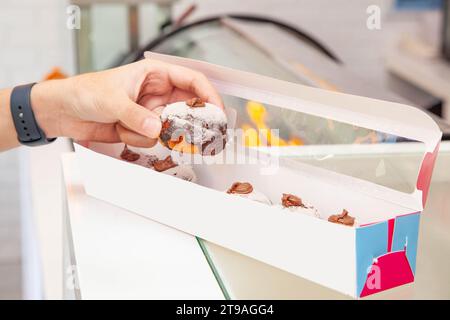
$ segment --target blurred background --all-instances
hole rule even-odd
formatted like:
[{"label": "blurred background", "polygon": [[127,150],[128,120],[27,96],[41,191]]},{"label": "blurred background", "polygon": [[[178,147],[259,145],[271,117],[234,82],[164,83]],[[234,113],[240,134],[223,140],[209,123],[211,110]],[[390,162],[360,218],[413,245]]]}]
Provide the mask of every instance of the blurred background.
[{"label": "blurred background", "polygon": [[[220,0],[109,0],[2,0],[0,4],[0,87],[4,88],[48,78],[57,78],[111,67],[140,59],[146,50],[193,58],[330,90],[339,91],[404,103],[423,109],[437,121],[447,140],[450,133],[450,34],[449,1],[441,0]],[[0,299],[41,298],[61,298],[63,272],[61,268],[63,239],[61,209],[64,205],[61,174],[58,155],[72,146],[66,141],[60,140],[53,145],[37,150],[18,149],[0,154]],[[266,138],[268,144],[292,147],[315,144],[368,143],[402,141],[403,138],[341,124],[329,125],[325,119],[315,119],[307,116],[294,118],[274,108],[251,101],[228,101],[242,106],[238,125],[246,132],[245,144],[252,146],[260,144],[254,130],[264,128],[280,128],[280,136]]]}]

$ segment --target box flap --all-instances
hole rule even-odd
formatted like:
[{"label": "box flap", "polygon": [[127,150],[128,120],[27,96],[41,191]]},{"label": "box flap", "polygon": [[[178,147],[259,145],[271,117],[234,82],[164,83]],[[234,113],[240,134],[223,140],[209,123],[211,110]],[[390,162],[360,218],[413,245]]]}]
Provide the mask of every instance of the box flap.
[{"label": "box flap", "polygon": [[[427,151],[422,162],[415,191],[411,194],[403,193],[404,197],[398,198],[399,192],[370,182],[362,181],[365,186],[384,199],[409,207],[415,210],[422,210],[425,203],[432,171],[442,133],[432,118],[422,111],[416,108],[401,104],[315,88],[288,82],[195,60],[149,52],[145,52],[145,57],[183,66],[197,70],[205,74],[216,87],[220,93],[269,104],[329,119],[395,135],[424,143]],[[349,181],[359,180],[354,178]]]}]

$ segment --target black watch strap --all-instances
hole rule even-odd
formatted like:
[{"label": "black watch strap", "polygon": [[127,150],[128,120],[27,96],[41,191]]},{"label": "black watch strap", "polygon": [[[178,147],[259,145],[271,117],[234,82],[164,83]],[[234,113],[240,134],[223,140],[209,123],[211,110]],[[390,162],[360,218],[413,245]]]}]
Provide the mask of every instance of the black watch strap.
[{"label": "black watch strap", "polygon": [[10,103],[11,113],[18,137],[19,142],[24,145],[31,146],[35,146],[44,145],[54,141],[57,138],[47,139],[45,134],[36,121],[32,108],[30,96],[32,88],[35,83],[19,86],[14,88],[11,94]]}]

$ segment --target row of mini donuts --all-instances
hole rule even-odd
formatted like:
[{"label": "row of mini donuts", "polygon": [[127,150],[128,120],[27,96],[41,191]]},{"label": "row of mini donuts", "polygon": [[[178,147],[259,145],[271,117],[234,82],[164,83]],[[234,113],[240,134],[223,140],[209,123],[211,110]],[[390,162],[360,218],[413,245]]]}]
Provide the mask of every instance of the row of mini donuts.
[{"label": "row of mini donuts", "polygon": [[[152,169],[187,181],[196,182],[197,180],[196,174],[190,165],[178,164],[174,162],[170,155],[163,159],[159,159],[154,155],[150,155],[133,151],[125,146],[119,157],[126,161]],[[280,204],[275,205],[284,210],[305,214],[313,217],[320,218],[320,214],[316,208],[307,204],[298,196],[291,194],[283,193],[281,199]],[[258,190],[255,190],[251,184],[247,182],[234,182],[226,192],[229,194],[237,195],[255,201],[270,205],[272,204],[268,197]],[[340,214],[332,215],[328,217],[328,221],[348,226],[355,226],[355,218],[350,216],[347,210],[344,209]]]},{"label": "row of mini donuts", "polygon": [[[281,199],[280,204],[275,205],[280,208],[292,212],[305,214],[313,217],[320,218],[320,214],[316,208],[307,204],[298,196],[291,194],[283,193]],[[255,201],[270,205],[272,205],[272,203],[267,196],[265,196],[261,191],[255,190],[251,184],[247,182],[234,182],[226,192],[229,194],[237,195]],[[349,215],[349,212],[344,208],[340,214],[331,215],[326,219],[330,222],[350,226],[355,226],[355,218]]]}]

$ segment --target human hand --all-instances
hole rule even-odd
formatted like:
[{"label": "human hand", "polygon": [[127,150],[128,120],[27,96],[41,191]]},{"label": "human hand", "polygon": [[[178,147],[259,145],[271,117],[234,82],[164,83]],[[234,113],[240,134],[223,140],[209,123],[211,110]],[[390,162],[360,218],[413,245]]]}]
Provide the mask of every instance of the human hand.
[{"label": "human hand", "polygon": [[36,119],[48,138],[64,136],[83,141],[95,141],[112,143],[121,142],[139,147],[152,147],[157,141],[162,126],[159,117],[160,107],[173,102],[188,99],[195,96],[216,105],[223,107],[222,101],[218,93],[203,74],[187,68],[149,59],[145,59],[138,62],[105,71],[85,74],[62,80],[56,80],[39,83],[34,86],[31,93],[31,101]]}]

